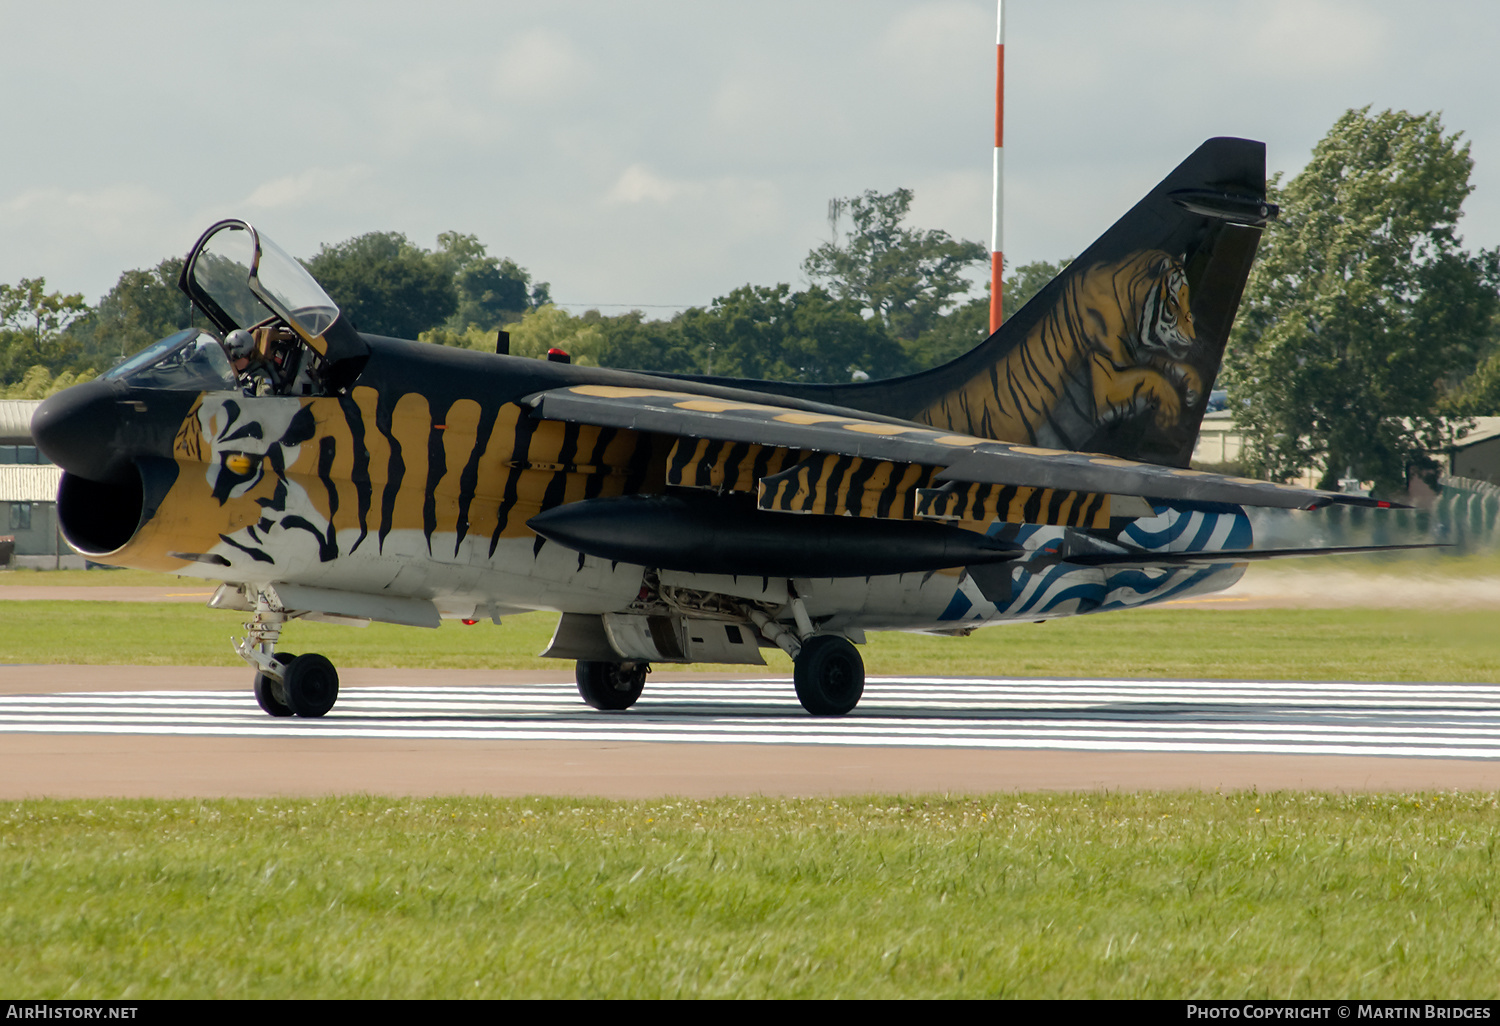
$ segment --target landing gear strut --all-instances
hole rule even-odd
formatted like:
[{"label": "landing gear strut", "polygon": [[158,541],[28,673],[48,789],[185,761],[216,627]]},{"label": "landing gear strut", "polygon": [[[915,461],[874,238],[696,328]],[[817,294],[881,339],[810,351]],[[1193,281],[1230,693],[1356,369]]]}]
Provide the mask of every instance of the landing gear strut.
[{"label": "landing gear strut", "polygon": [[576,664],[576,677],[579,694],[586,704],[598,710],[624,710],[633,705],[642,693],[646,676],[650,671],[649,663],[636,661],[620,663],[579,659]]},{"label": "landing gear strut", "polygon": [[294,655],[274,652],[287,613],[273,608],[265,596],[257,597],[255,619],[245,624],[246,637],[235,642],[236,651],[256,670],[253,687],[256,699],[263,711],[274,717],[295,716],[313,718],[324,716],[335,704],[338,694],[338,673],[328,658],[316,654]]},{"label": "landing gear strut", "polygon": [[812,636],[804,641],[794,660],[794,684],[800,702],[809,713],[816,716],[841,716],[851,711],[858,703],[864,687],[864,668],[862,658],[853,644],[842,636],[826,634]]}]

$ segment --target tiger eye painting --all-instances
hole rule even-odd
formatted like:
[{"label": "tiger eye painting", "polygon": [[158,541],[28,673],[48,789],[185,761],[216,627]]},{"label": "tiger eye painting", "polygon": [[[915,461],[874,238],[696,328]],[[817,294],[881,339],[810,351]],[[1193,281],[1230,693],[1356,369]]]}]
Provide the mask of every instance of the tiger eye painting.
[{"label": "tiger eye painting", "polygon": [[251,667],[255,698],[271,716],[325,716],[338,699],[338,670],[322,655],[278,652],[282,625],[294,619],[427,627],[542,609],[562,614],[545,656],[574,661],[580,697],[595,709],[622,710],[637,702],[653,663],[763,664],[762,649],[778,647],[792,657],[796,696],[812,715],[845,715],[862,694],[866,632],[897,629],[963,636],[982,626],[1131,608],[1229,587],[1253,560],[1340,550],[1257,548],[1245,508],[1387,504],[1360,497],[1193,471],[1188,463],[1263,226],[1279,212],[1266,201],[1263,145],[1224,137],[1203,144],[996,332],[951,363],[898,380],[814,384],[648,373],[454,349],[357,331],[304,267],[244,220],[213,224],[188,253],[179,284],[210,327],[187,329],[43,403],[32,425],[38,446],[63,469],[58,518],[68,543],[95,562],[161,570],[220,582],[210,604],[245,624],[235,648]]}]

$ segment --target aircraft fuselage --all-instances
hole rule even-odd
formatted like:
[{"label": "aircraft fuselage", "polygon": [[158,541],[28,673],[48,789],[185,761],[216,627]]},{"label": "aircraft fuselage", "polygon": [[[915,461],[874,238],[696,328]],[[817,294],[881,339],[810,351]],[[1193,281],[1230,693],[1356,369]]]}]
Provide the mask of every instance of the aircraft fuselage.
[{"label": "aircraft fuselage", "polygon": [[[475,619],[529,608],[602,615],[628,607],[641,591],[644,567],[583,554],[539,537],[526,523],[540,512],[588,499],[664,492],[676,438],[655,433],[537,419],[522,400],[559,386],[680,387],[680,382],[645,375],[367,337],[371,354],[356,384],[343,396],[254,396],[236,389],[188,393],[101,381],[86,403],[98,411],[72,431],[111,436],[117,494],[102,494],[103,485],[71,478],[63,487],[62,517],[71,542],[98,561],[257,586],[277,582],[430,601],[443,617]],[[1027,552],[1013,571],[1009,600],[988,598],[962,566],[887,575],[793,578],[809,615],[824,629],[961,630],[1008,620],[1030,620],[1138,605],[1226,588],[1241,576],[1239,565],[1150,570],[1079,567],[1045,559],[1073,530],[1067,527],[991,522],[984,529]],[[1237,507],[1199,505],[1196,509],[1163,505],[1124,528],[1124,541],[1159,552],[1249,547],[1249,523]],[[695,383],[694,391],[734,398],[755,393]],[[827,413],[828,405],[779,399],[786,406]],[[722,588],[722,575],[699,575],[705,592]],[[132,504],[132,472],[140,473],[139,499]],[[739,459],[775,458],[742,450]]]}]

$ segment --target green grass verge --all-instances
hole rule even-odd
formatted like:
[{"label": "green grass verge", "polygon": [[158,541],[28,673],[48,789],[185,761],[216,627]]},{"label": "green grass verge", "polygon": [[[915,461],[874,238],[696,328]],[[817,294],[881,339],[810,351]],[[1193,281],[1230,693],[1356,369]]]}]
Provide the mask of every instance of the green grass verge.
[{"label": "green grass verge", "polygon": [[1238,794],[1028,795],[920,799],[651,801],[348,798],[308,801],[30,801],[0,805],[0,992],[19,998],[863,997],[1234,998],[1500,996],[1500,803],[1495,795]]},{"label": "green grass verge", "polygon": [[1469,580],[1500,577],[1500,550],[1487,549],[1454,555],[1441,550],[1401,550],[1351,555],[1269,561],[1252,565],[1250,573],[1259,576],[1284,575],[1308,579],[1331,574],[1348,573],[1364,576],[1387,576]]},{"label": "green grass verge", "polygon": [[[869,673],[968,676],[1084,677],[1341,680],[1383,680],[1500,682],[1500,637],[1493,612],[1413,612],[1379,609],[1287,610],[1182,610],[1128,612],[983,629],[967,639],[873,632],[864,653]],[[186,604],[59,602],[0,602],[0,663],[118,664],[242,666],[230,647],[230,636],[239,632],[242,615]],[[377,624],[364,628],[294,622],[285,629],[282,648],[290,652],[320,651],[339,666],[437,668],[568,669],[568,663],[537,658],[555,627],[555,613],[508,617],[503,625],[446,623],[436,631]],[[790,662],[778,651],[768,651],[769,668],[699,667],[702,672],[790,673]]]},{"label": "green grass verge", "polygon": [[28,568],[0,570],[0,586],[66,587],[116,587],[121,586],[166,587],[180,590],[211,591],[217,586],[217,582],[151,571],[126,569],[58,570],[39,570]]}]

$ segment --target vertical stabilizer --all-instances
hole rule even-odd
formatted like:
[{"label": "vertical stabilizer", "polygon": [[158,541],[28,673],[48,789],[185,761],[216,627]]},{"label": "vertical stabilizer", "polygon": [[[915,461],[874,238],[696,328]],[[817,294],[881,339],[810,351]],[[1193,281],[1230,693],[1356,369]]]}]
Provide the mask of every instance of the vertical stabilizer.
[{"label": "vertical stabilizer", "polygon": [[[1278,212],[1265,200],[1265,156],[1263,143],[1233,138],[1209,139],[983,343],[950,363],[914,375],[858,384],[753,383],[757,389],[922,422],[947,430],[1047,448],[1103,453],[1160,465],[1187,467],[1264,223]],[[701,378],[741,386],[746,382]]]},{"label": "vertical stabilizer", "polygon": [[1099,452],[1165,465],[1187,466],[1264,222],[1276,213],[1265,201],[1264,145],[1255,141],[1221,138],[1207,141],[983,344],[953,362],[902,382],[908,398],[900,415],[954,431],[1051,448]]}]

